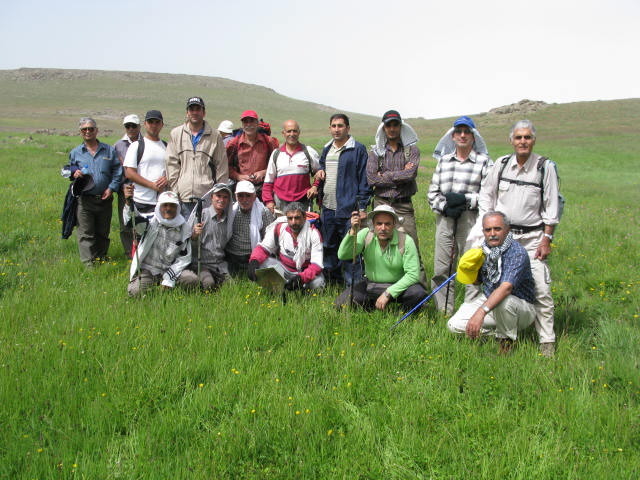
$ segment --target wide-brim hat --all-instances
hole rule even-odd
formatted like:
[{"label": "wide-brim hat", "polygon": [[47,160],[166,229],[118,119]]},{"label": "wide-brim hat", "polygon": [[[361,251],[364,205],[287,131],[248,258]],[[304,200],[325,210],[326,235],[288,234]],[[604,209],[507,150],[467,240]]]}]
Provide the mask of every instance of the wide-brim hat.
[{"label": "wide-brim hat", "polygon": [[482,248],[472,248],[463,254],[458,263],[456,278],[459,282],[465,284],[473,284],[477,281],[478,273],[484,262],[484,253]]},{"label": "wide-brim hat", "polygon": [[383,213],[391,215],[395,220],[396,224],[399,224],[403,222],[403,217],[398,216],[398,215],[392,207],[388,205],[379,205],[371,211],[368,215],[368,220],[372,223],[376,215]]}]

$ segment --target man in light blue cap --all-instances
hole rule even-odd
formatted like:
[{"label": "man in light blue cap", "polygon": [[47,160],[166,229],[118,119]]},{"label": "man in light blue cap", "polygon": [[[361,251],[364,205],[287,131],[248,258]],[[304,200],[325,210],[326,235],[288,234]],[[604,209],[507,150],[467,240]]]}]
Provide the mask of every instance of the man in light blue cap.
[{"label": "man in light blue cap", "polygon": [[[464,252],[466,239],[478,216],[478,199],[482,180],[486,177],[493,163],[489,157],[485,143],[471,118],[465,115],[455,120],[452,127],[447,131],[437,145],[433,155],[438,161],[429,189],[428,198],[430,205],[436,216],[433,288],[437,287],[451,275],[453,265],[457,262],[457,258]],[[435,296],[435,302],[438,309],[447,314],[454,313],[455,289],[449,284],[446,289],[441,289]],[[478,294],[478,289],[471,285],[466,287],[465,301],[470,301]]]}]

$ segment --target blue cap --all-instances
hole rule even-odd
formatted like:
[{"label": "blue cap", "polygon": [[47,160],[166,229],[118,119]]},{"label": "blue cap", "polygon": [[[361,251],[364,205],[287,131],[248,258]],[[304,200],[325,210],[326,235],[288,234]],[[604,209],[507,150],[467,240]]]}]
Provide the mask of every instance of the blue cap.
[{"label": "blue cap", "polygon": [[460,117],[454,121],[453,126],[454,127],[456,127],[462,125],[468,126],[469,128],[476,129],[475,125],[473,121],[470,117],[466,116],[462,116]]}]

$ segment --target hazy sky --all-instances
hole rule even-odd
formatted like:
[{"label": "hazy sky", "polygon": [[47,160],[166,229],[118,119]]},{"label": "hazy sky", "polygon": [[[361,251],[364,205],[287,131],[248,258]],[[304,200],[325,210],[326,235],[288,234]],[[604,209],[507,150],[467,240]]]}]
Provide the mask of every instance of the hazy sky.
[{"label": "hazy sky", "polygon": [[598,0],[476,1],[413,0],[237,1],[125,1],[93,2],[24,0],[4,2],[0,24],[0,69],[37,67],[147,71],[217,76],[265,86],[290,97],[317,102],[350,111],[379,115],[389,108],[397,108],[404,116],[432,118],[477,113],[524,99],[563,103],[573,101],[640,97],[639,56],[640,0]]}]

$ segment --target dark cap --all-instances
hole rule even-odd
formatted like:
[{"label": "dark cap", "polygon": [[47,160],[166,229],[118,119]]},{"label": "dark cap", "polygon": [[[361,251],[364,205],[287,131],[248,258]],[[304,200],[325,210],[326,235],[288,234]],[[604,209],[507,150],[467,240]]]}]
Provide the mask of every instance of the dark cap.
[{"label": "dark cap", "polygon": [[163,122],[163,118],[162,113],[158,110],[150,110],[146,113],[145,117],[145,121],[152,120],[150,119],[155,119],[159,120]]},{"label": "dark cap", "polygon": [[400,114],[395,110],[389,110],[384,114],[382,118],[382,122],[386,125],[389,121],[394,121],[394,120],[399,122],[402,123],[402,120]]},{"label": "dark cap", "polygon": [[202,107],[203,109],[205,108],[205,104],[202,98],[200,97],[192,97],[187,100],[187,103],[186,108],[187,108],[192,105],[198,105]]}]

